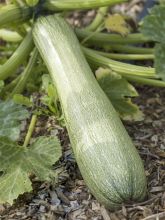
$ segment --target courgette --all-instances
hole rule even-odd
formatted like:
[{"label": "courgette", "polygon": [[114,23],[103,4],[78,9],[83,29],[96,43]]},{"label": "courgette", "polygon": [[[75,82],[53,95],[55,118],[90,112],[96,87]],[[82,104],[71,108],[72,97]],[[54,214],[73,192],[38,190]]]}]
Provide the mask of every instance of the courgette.
[{"label": "courgette", "polygon": [[108,208],[113,209],[119,208],[123,204],[128,204],[134,201],[141,201],[146,196],[146,179],[142,161],[137,151],[112,105],[98,84],[82,52],[78,41],[71,27],[65,21],[65,20],[57,15],[51,15],[51,16],[39,18],[34,27],[33,32],[34,41],[51,75],[53,82],[57,89],[65,118],[66,124],[74,154],[80,170],[85,181],[94,196],[103,204]]}]

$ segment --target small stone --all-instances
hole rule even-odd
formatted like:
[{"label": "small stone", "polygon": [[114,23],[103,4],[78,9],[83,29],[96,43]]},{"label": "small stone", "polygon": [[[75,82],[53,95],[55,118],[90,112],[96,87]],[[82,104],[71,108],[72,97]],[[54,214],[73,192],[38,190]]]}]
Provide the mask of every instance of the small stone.
[{"label": "small stone", "polygon": [[46,211],[45,206],[41,205],[39,209],[40,212],[45,213]]},{"label": "small stone", "polygon": [[164,144],[160,144],[160,148],[161,150],[165,150],[165,145]]},{"label": "small stone", "polygon": [[3,213],[5,211],[5,207],[2,205],[0,205],[0,213]]},{"label": "small stone", "polygon": [[153,135],[151,138],[151,142],[152,141],[156,144],[158,141],[158,136],[157,135]]}]

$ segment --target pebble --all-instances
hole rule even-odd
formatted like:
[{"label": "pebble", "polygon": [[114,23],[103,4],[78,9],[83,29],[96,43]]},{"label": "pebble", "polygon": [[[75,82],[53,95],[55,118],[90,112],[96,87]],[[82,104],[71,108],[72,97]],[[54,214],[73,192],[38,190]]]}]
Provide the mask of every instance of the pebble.
[{"label": "pebble", "polygon": [[0,214],[5,211],[5,207],[2,205],[0,205]]}]

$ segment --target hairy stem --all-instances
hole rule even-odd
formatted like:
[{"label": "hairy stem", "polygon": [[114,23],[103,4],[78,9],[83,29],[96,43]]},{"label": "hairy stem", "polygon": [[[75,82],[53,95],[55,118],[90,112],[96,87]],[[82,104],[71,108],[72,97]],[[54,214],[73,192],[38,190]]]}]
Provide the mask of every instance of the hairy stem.
[{"label": "hairy stem", "polygon": [[29,19],[30,18],[31,18],[33,12],[31,8],[29,7],[23,6],[25,7],[21,7],[14,5],[5,5],[7,6],[3,6],[0,11],[0,27],[5,26],[11,23],[12,25],[14,24],[18,24],[16,23],[20,24],[20,22],[23,22]]},{"label": "hairy stem", "polygon": [[12,97],[16,94],[18,94],[22,93],[24,89],[28,79],[29,79],[32,73],[32,71],[35,66],[37,60],[38,54],[38,52],[36,48],[35,48],[31,57],[28,64],[21,75],[21,76],[18,82],[17,83],[16,87],[15,87],[10,95],[10,97]]},{"label": "hairy stem", "polygon": [[128,45],[116,44],[107,45],[103,44],[105,45],[101,44],[103,45],[100,44],[99,46],[104,48],[109,51],[114,51],[127,53],[138,54],[153,54],[154,52],[154,48],[148,48],[133,46]]},{"label": "hairy stem", "polygon": [[151,78],[149,77],[154,78],[156,77],[155,70],[154,68],[148,67],[144,67],[130,64],[124,63],[117,61],[115,61],[109,58],[107,58],[101,55],[97,52],[93,50],[82,47],[83,51],[89,63],[97,67],[103,66],[104,67],[108,67],[110,68],[114,71],[119,73],[122,75],[132,75],[146,77]]},{"label": "hairy stem", "polygon": [[103,21],[105,16],[107,13],[109,7],[103,7],[99,8],[95,17],[91,23],[86,27],[84,29],[88,31],[95,31]]},{"label": "hairy stem", "polygon": [[[105,43],[114,44],[132,44],[148,42],[149,40],[148,38],[144,36],[140,33],[129,34],[125,37],[122,36],[118,34],[99,33],[97,31],[94,35],[93,32],[81,29],[75,29],[76,34],[80,40],[84,40],[83,39],[88,37],[88,41],[86,42],[92,42],[92,45],[94,42],[97,46],[97,43],[107,44]],[[87,36],[91,36],[90,38]]]},{"label": "hairy stem", "polygon": [[124,76],[127,80],[131,82],[135,82],[139,84],[152,86],[157,87],[165,87],[165,82],[163,81],[151,79],[141,78],[143,77],[132,76],[128,75],[130,76]]},{"label": "hairy stem", "polygon": [[46,0],[44,4],[44,8],[48,9],[52,11],[57,11],[74,10],[79,9],[81,10],[86,9],[97,8],[107,6],[111,6],[120,3],[129,1],[127,0],[83,0],[85,1],[79,0]]},{"label": "hairy stem", "polygon": [[1,66],[0,67],[0,80],[4,80],[6,79],[13,74],[16,70],[23,62],[30,53],[34,45],[33,46],[33,41],[31,32],[29,32],[19,46],[13,54],[6,62],[6,63]]},{"label": "hairy stem", "polygon": [[26,135],[25,140],[23,146],[23,147],[27,147],[29,143],[33,132],[37,121],[37,115],[32,115],[31,121],[29,126],[28,131]]},{"label": "hairy stem", "polygon": [[113,53],[109,53],[105,52],[97,51],[97,53],[105,57],[110,58],[116,60],[153,60],[154,58],[154,54],[125,54]]},{"label": "hairy stem", "polygon": [[[18,83],[21,76],[20,74],[19,76],[18,76],[4,87],[0,93],[0,97],[3,98],[5,98],[6,94],[6,93],[10,94],[10,92],[17,84]],[[6,98],[8,99],[10,95],[9,94]]]}]

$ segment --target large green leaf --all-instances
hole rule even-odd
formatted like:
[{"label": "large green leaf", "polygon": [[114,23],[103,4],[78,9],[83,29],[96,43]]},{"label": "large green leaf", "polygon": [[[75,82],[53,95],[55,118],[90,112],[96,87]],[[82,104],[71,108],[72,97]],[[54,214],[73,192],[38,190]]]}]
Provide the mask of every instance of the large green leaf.
[{"label": "large green leaf", "polygon": [[55,173],[51,169],[53,164],[58,161],[61,156],[61,147],[59,142],[56,137],[39,137],[30,147],[26,148],[18,145],[5,137],[0,137],[0,171],[4,173],[0,176],[0,203],[4,203],[8,202],[8,203],[12,204],[14,199],[16,199],[19,195],[32,190],[31,182],[29,179],[30,175],[33,174],[39,178],[39,180],[51,180],[52,177],[55,177]]},{"label": "large green leaf", "polygon": [[156,44],[155,49],[155,60],[154,64],[156,71],[157,75],[160,76],[161,79],[165,81],[165,45],[161,44]]},{"label": "large green leaf", "polygon": [[144,18],[143,23],[141,28],[141,32],[145,35],[150,39],[155,41],[158,42],[155,47],[155,60],[154,64],[156,71],[157,75],[163,80],[165,81],[165,5],[163,4],[161,5],[159,5],[152,8],[149,15]]},{"label": "large green leaf", "polygon": [[132,103],[131,100],[132,97],[136,97],[139,95],[138,94],[135,88],[123,78],[118,74],[108,69],[99,68],[96,72],[96,77],[100,85],[108,97],[111,101],[116,110],[124,120],[134,120],[138,121],[143,119],[143,115],[141,111],[139,110],[138,106]]},{"label": "large green leaf", "polygon": [[160,5],[152,8],[149,15],[144,18],[143,23],[141,28],[141,32],[148,37],[148,38],[157,42],[165,43],[165,5]]},{"label": "large green leaf", "polygon": [[16,140],[19,138],[20,130],[21,126],[20,121],[26,119],[29,115],[28,111],[23,107],[20,105],[15,104],[14,102],[10,100],[11,101],[0,102],[0,137],[4,136],[7,137],[12,140]]}]

